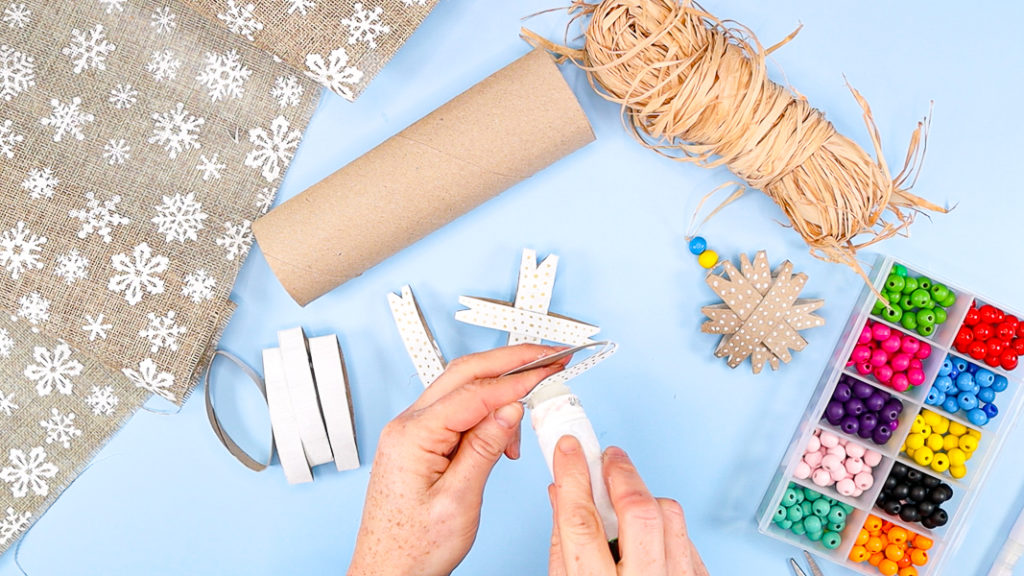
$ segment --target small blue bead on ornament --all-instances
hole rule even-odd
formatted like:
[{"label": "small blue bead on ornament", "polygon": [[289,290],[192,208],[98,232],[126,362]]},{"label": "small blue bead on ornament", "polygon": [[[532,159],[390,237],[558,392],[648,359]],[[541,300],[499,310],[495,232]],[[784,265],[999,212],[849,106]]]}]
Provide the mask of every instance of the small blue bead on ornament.
[{"label": "small blue bead on ornament", "polygon": [[694,255],[698,256],[707,249],[707,243],[705,239],[700,236],[696,236],[690,241],[689,246],[689,251]]}]

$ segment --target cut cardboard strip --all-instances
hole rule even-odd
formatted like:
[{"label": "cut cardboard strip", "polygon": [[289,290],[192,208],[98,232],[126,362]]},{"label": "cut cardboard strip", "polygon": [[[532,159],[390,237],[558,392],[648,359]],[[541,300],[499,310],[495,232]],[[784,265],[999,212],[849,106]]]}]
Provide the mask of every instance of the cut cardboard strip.
[{"label": "cut cardboard strip", "polygon": [[387,296],[392,315],[401,338],[424,387],[428,387],[445,371],[446,361],[423,316],[411,288],[407,285],[402,287],[400,296],[390,292]]},{"label": "cut cardboard strip", "polygon": [[336,335],[328,335],[308,339],[309,350],[315,378],[316,386],[320,399],[331,448],[338,471],[357,469],[360,465],[354,423],[350,389],[347,380],[340,346]]},{"label": "cut cardboard strip", "polygon": [[[536,251],[526,248],[523,252],[514,307],[520,309],[547,315],[552,296],[558,261],[558,255],[550,255],[538,266],[537,262]],[[524,343],[532,343],[537,344],[541,343],[541,338],[513,331],[509,336],[508,344],[512,345]]]},{"label": "cut cardboard strip", "polygon": [[311,467],[333,461],[333,455],[325,427],[316,385],[310,363],[310,357],[306,338],[301,327],[278,331],[278,337],[285,376],[306,459]]},{"label": "cut cardboard strip", "polygon": [[270,417],[278,452],[278,456],[289,484],[312,482],[312,472],[307,461],[293,407],[280,348],[263,349],[262,356]]},{"label": "cut cardboard strip", "polygon": [[213,402],[211,375],[213,363],[218,356],[226,358],[242,370],[255,384],[260,391],[265,401],[268,401],[266,387],[259,375],[241,360],[229,352],[222,350],[216,350],[211,357],[210,362],[204,375],[205,400],[208,419],[217,437],[229,452],[233,455],[244,465],[254,471],[258,472],[267,468],[272,460],[275,449],[275,443],[273,437],[273,431],[271,431],[270,448],[266,462],[259,462],[248,454],[234,441],[223,427],[217,416]]},{"label": "cut cardboard strip", "polygon": [[489,299],[461,296],[457,301],[468,309],[456,312],[455,319],[465,323],[512,333],[517,333],[543,340],[571,345],[577,345],[593,342],[590,338],[599,332],[600,328],[571,319],[549,314],[541,314],[516,308],[510,303]]}]

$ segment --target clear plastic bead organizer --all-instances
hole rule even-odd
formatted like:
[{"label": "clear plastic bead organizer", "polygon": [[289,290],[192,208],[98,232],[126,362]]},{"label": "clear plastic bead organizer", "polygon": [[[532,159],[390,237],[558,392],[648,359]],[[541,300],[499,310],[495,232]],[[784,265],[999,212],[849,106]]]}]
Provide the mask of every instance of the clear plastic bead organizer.
[{"label": "clear plastic bead organizer", "polygon": [[[970,309],[988,304],[1024,322],[1024,315],[957,285],[936,277],[918,267],[880,255],[870,275],[872,285],[884,295],[890,273],[904,267],[908,277],[926,278],[945,285],[955,294],[955,302],[945,309],[946,320],[926,336],[887,319],[876,309],[877,295],[865,286],[814,393],[756,514],[759,531],[865,575],[885,573],[867,560],[855,563],[850,557],[860,531],[871,516],[931,541],[925,564],[915,566],[918,576],[940,575],[943,562],[964,537],[974,498],[980,489],[1023,402],[1024,359],[1011,371],[960,351],[953,345]],[[931,346],[931,354],[920,362],[925,376],[922,383],[899,392],[850,362],[865,326],[876,322],[902,337],[909,335]],[[832,434],[852,444],[881,453],[881,461],[871,471],[872,485],[857,496],[840,494],[835,485],[819,485],[809,477],[798,477],[797,470],[816,432]],[[904,405],[893,434],[884,445],[830,422],[825,412],[841,379],[847,387],[852,383],[866,384],[899,400]],[[940,505],[949,518],[942,526],[927,527],[920,521],[909,521],[878,507],[878,501],[886,483],[897,462],[897,472],[916,471],[915,478],[926,475],[951,487],[953,496]],[[930,392],[934,385],[938,391],[949,384],[939,374],[948,378],[950,369],[964,368],[974,376],[979,369],[988,372],[976,379],[991,384],[988,373],[1004,388],[990,401],[998,407],[998,413],[981,426],[972,422],[962,408],[953,414],[941,405],[932,405],[941,395]],[[840,542],[832,535],[830,543],[816,534],[797,534],[778,514],[787,509],[782,499],[792,506],[791,486],[803,493],[808,489],[844,505],[846,523],[839,532]],[[938,434],[945,426],[922,428],[923,420],[936,421],[936,414],[949,421],[947,433],[960,432],[959,438],[973,435],[977,444],[955,477],[942,463],[921,465],[932,458],[913,459],[907,452],[908,436]],[[957,446],[947,445],[930,453],[946,453],[945,462],[958,459]],[[828,519],[822,516],[822,532],[827,531]],[[992,399],[990,393],[981,394],[976,387],[974,394]],[[908,444],[916,446],[922,438],[913,438]],[[976,423],[981,421],[977,414],[972,415]]]}]

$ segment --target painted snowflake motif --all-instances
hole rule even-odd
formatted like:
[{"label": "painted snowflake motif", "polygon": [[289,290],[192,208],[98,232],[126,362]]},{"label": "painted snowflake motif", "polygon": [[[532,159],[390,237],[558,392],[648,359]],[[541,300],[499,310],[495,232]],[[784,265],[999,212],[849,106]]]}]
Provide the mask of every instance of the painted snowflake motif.
[{"label": "painted snowflake motif", "polygon": [[253,72],[241,62],[241,56],[234,50],[230,50],[222,54],[208,52],[204,54],[205,66],[196,79],[199,83],[207,88],[208,94],[213,102],[228,98],[239,98],[243,96],[245,83]]},{"label": "painted snowflake motif", "polygon": [[5,156],[9,159],[13,158],[14,152],[14,147],[25,138],[21,135],[13,132],[11,119],[0,122],[0,156]]},{"label": "painted snowflake motif", "polygon": [[306,75],[349,100],[354,100],[354,95],[350,86],[359,83],[363,77],[364,73],[354,66],[348,66],[349,57],[344,48],[340,47],[329,53],[327,61],[319,54],[310,54],[306,56],[305,63],[308,69]]},{"label": "painted snowflake motif", "polygon": [[221,177],[221,172],[227,165],[218,162],[218,154],[215,153],[212,158],[208,158],[204,155],[200,155],[200,162],[195,168],[202,173],[202,177],[204,181],[220,179]]},{"label": "painted snowflake motif", "polygon": [[51,351],[41,346],[33,347],[33,357],[36,363],[28,365],[23,372],[25,376],[36,383],[36,390],[39,396],[45,396],[50,394],[56,389],[60,394],[67,395],[72,394],[73,384],[72,378],[80,375],[84,365],[71,358],[72,351],[68,344],[61,342]]},{"label": "painted snowflake motif", "polygon": [[275,197],[275,192],[269,188],[263,187],[256,197],[255,203],[261,215],[268,212],[272,205]]},{"label": "painted snowflake motif", "polygon": [[131,256],[127,254],[117,254],[111,257],[112,267],[121,274],[111,277],[108,283],[108,289],[116,293],[123,293],[127,302],[133,306],[139,302],[145,294],[160,294],[164,292],[164,280],[158,276],[167,270],[169,263],[168,257],[153,255],[151,250],[147,243],[143,242],[135,247]]},{"label": "painted snowflake motif", "polygon": [[32,292],[19,298],[19,307],[15,315],[12,319],[23,318],[33,325],[32,332],[39,332],[38,325],[49,320],[50,315],[49,313],[50,301],[37,292]]},{"label": "painted snowflake motif", "polygon": [[1,19],[11,28],[23,28],[31,22],[31,10],[27,9],[25,3],[11,3],[4,11]]},{"label": "painted snowflake motif", "polygon": [[149,61],[144,68],[152,74],[155,81],[158,82],[175,79],[182,62],[180,59],[175,58],[175,54],[172,50],[154,51]]},{"label": "painted snowflake motif", "polygon": [[89,394],[84,400],[86,404],[90,407],[95,415],[111,416],[119,403],[119,397],[115,394],[112,386],[108,385],[103,387],[92,386]]},{"label": "painted snowflake motif", "polygon": [[377,48],[376,39],[380,36],[390,32],[390,27],[384,24],[381,20],[383,8],[378,6],[370,10],[364,7],[362,3],[357,2],[353,6],[354,11],[351,17],[341,19],[341,24],[349,29],[348,43],[352,45],[358,42],[365,42],[372,48]]},{"label": "painted snowflake motif", "polygon": [[39,496],[46,496],[49,492],[49,488],[45,479],[54,477],[59,470],[57,466],[50,462],[46,462],[47,456],[45,451],[41,446],[32,448],[27,455],[21,449],[11,448],[9,455],[10,466],[0,469],[0,479],[9,484],[14,498],[20,498],[26,496],[29,490]]},{"label": "painted snowflake motif", "polygon": [[194,272],[190,273],[183,278],[184,285],[181,293],[193,302],[197,304],[205,300],[210,300],[213,296],[213,290],[217,284],[215,278],[209,276],[205,269],[199,269]]},{"label": "painted snowflake motif", "polygon": [[102,157],[107,160],[109,165],[119,165],[124,163],[130,156],[131,147],[127,143],[125,139],[110,139],[105,145]]},{"label": "painted snowflake motif", "polygon": [[78,74],[91,68],[102,70],[106,69],[105,59],[116,49],[116,45],[107,41],[104,27],[98,23],[93,29],[82,31],[74,28],[71,33],[72,37],[70,43],[62,49],[62,53],[71,58],[73,65],[73,73]]},{"label": "painted snowflake motif", "polygon": [[31,199],[51,198],[60,180],[53,175],[52,168],[48,167],[45,168],[35,168],[28,171],[26,179],[22,181],[21,186],[27,190]]},{"label": "painted snowflake motif", "polygon": [[151,358],[146,358],[140,362],[138,371],[126,367],[122,371],[134,385],[159,395],[167,400],[174,401],[174,395],[170,388],[173,384],[173,375],[168,372],[160,371],[155,362]]},{"label": "painted snowflake motif", "polygon": [[260,169],[263,176],[268,182],[272,182],[279,177],[283,167],[288,165],[301,139],[301,132],[297,130],[289,131],[289,121],[283,116],[278,116],[271,123],[269,132],[261,127],[249,129],[249,140],[256,147],[246,155],[244,162],[246,166]]},{"label": "painted snowflake motif", "polygon": [[70,447],[72,440],[82,435],[82,431],[74,425],[74,421],[77,415],[73,412],[69,412],[63,415],[57,408],[52,408],[50,413],[51,415],[50,419],[40,421],[38,424],[46,430],[46,434],[45,441],[47,444],[58,443],[66,449]]},{"label": "painted snowflake motif", "polygon": [[225,259],[229,260],[233,260],[240,256],[243,258],[248,251],[253,240],[251,229],[251,222],[248,220],[244,220],[237,226],[229,222],[224,222],[225,233],[216,240],[216,244],[225,248],[227,252]]},{"label": "painted snowflake motif", "polygon": [[99,4],[104,7],[107,14],[111,14],[115,12],[124,12],[124,4],[125,0],[99,0]]},{"label": "painted snowflake motif", "polygon": [[136,103],[139,92],[132,87],[131,84],[119,84],[110,90],[108,102],[118,109],[127,109]]},{"label": "painted snowflake motif", "polygon": [[18,409],[20,406],[14,403],[14,394],[6,395],[0,390],[0,412],[7,416],[11,416],[14,410]]},{"label": "painted snowflake motif", "polygon": [[23,531],[28,527],[31,516],[31,512],[16,513],[13,507],[6,508],[6,516],[0,522],[0,545],[4,545],[12,541]]},{"label": "painted snowflake motif", "polygon": [[155,143],[160,145],[168,152],[171,159],[176,158],[182,151],[201,148],[198,138],[200,128],[205,122],[204,118],[194,116],[184,109],[184,104],[179,102],[173,110],[159,114],[155,113],[151,116],[155,123],[154,135],[148,139],[149,144]]},{"label": "painted snowflake motif", "polygon": [[114,226],[129,224],[130,220],[117,212],[117,205],[121,200],[120,195],[114,195],[109,200],[99,201],[93,192],[87,192],[85,196],[87,201],[85,209],[79,210],[73,210],[69,212],[69,216],[83,221],[82,228],[77,234],[79,238],[84,239],[89,235],[95,233],[102,237],[105,243],[111,242],[111,233]]},{"label": "painted snowflake motif", "polygon": [[59,256],[56,260],[56,264],[54,273],[59,277],[63,278],[67,285],[73,284],[76,280],[87,278],[87,269],[89,264],[89,260],[79,253],[77,249],[73,248],[66,253]]},{"label": "painted snowflake motif", "polygon": [[147,327],[139,331],[139,336],[149,341],[151,345],[151,352],[155,354],[164,346],[172,351],[178,351],[178,338],[183,336],[186,332],[186,327],[175,323],[175,311],[171,310],[164,316],[159,316],[152,312],[147,314],[148,322]]},{"label": "painted snowflake motif", "polygon": [[112,328],[112,324],[104,322],[105,316],[101,312],[98,316],[86,315],[84,317],[86,324],[82,326],[82,330],[88,332],[89,341],[95,341],[96,339],[105,340],[107,337],[107,332]]},{"label": "painted snowflake motif", "polygon": [[175,14],[171,12],[170,7],[165,6],[155,10],[151,15],[151,20],[150,25],[156,28],[157,34],[162,34],[170,32],[177,26]]},{"label": "painted snowflake motif", "polygon": [[0,357],[6,358],[9,357],[14,348],[15,342],[6,329],[0,328]]},{"label": "painted snowflake motif", "polygon": [[288,4],[287,13],[290,14],[297,12],[304,16],[307,14],[307,10],[311,10],[315,8],[316,4],[311,0],[282,0]]},{"label": "painted snowflake motif", "polygon": [[8,102],[14,97],[35,85],[34,58],[18,51],[6,45],[0,45],[0,98]]},{"label": "painted snowflake motif", "polygon": [[43,125],[54,128],[56,132],[53,137],[53,142],[60,142],[66,134],[78,140],[84,140],[84,135],[80,129],[85,125],[96,120],[94,116],[81,110],[82,99],[74,96],[69,104],[65,104],[56,99],[52,99],[50,104],[53,109],[50,116],[39,120]]},{"label": "painted snowflake motif", "polygon": [[270,95],[276,99],[281,108],[298,105],[304,92],[304,89],[295,76],[279,76],[275,79],[275,83],[270,91]]},{"label": "painted snowflake motif", "polygon": [[203,212],[201,203],[195,200],[195,193],[190,193],[184,196],[178,193],[172,196],[163,196],[162,204],[156,207],[157,215],[151,221],[157,225],[159,233],[164,234],[167,242],[176,241],[183,243],[187,240],[198,240],[197,232],[203,228],[203,220],[207,219],[207,214]]},{"label": "painted snowflake motif", "polygon": [[24,271],[43,268],[43,264],[40,260],[40,252],[47,239],[32,233],[23,221],[18,221],[15,227],[8,230],[0,237],[0,263],[8,272],[14,280],[19,279]]},{"label": "painted snowflake motif", "polygon": [[422,6],[426,5],[427,0],[402,0],[403,3],[407,6],[417,5],[418,6]]},{"label": "painted snowflake motif", "polygon": [[253,3],[243,4],[238,3],[234,0],[227,0],[228,10],[217,15],[220,20],[224,21],[230,32],[241,35],[251,41],[254,40],[254,33],[261,31],[264,27],[262,23],[255,17],[254,12],[255,7]]}]

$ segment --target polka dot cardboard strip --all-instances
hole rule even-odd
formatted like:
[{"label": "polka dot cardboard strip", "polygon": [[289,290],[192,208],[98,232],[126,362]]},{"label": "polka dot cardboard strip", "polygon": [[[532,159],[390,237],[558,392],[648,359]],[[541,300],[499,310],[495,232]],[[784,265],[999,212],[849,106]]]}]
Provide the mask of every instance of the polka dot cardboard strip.
[{"label": "polka dot cardboard strip", "polygon": [[[515,308],[543,314],[547,314],[549,307],[557,269],[558,255],[549,255],[538,267],[537,262],[536,251],[531,249],[524,249],[521,264],[515,302]],[[508,345],[524,343],[540,343],[541,339],[521,333],[512,332],[509,336]]]},{"label": "polka dot cardboard strip", "polygon": [[389,292],[387,297],[396,326],[408,353],[424,386],[429,386],[444,372],[446,365],[445,359],[426,322],[410,287],[408,285],[401,288],[401,296]]}]

